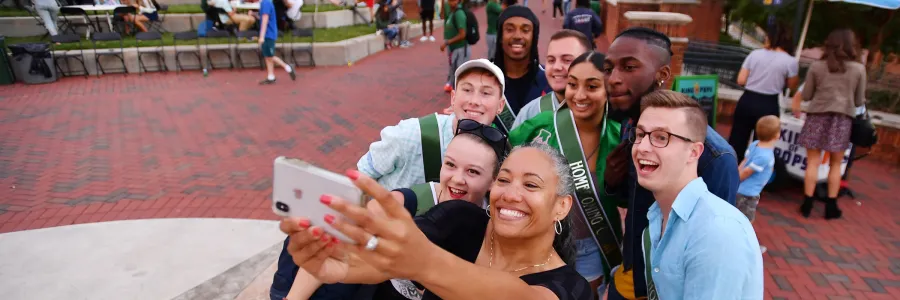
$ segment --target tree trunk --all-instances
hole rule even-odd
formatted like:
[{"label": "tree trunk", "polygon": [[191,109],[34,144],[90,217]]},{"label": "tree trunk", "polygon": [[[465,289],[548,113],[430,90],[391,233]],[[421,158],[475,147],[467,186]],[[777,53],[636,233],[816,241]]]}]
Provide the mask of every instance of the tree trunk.
[{"label": "tree trunk", "polygon": [[870,43],[869,48],[868,68],[872,70],[876,68],[880,65],[881,61],[879,53],[881,53],[880,49],[884,41],[885,33],[887,26],[894,16],[897,10],[888,10],[886,16],[881,23],[878,31]]}]

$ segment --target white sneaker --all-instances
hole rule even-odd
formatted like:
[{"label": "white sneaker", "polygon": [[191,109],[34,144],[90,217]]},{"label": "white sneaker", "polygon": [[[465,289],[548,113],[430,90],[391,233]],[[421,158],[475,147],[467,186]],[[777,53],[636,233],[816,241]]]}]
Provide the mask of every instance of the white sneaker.
[{"label": "white sneaker", "polygon": [[431,42],[435,42],[435,38],[433,36],[429,36],[429,41]]},{"label": "white sneaker", "polygon": [[419,42],[424,42],[428,40],[428,37],[423,35],[419,40],[421,41]]}]

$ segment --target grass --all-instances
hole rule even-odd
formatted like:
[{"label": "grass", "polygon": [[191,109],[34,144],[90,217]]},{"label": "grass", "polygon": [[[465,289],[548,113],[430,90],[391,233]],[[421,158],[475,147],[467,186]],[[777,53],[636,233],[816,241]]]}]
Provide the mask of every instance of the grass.
[{"label": "grass", "polygon": [[[199,4],[177,4],[175,5],[170,5],[167,14],[199,14],[203,13]],[[22,9],[7,7],[0,7],[0,17],[25,17],[30,16],[28,12]],[[318,8],[318,12],[336,11],[345,9],[345,7],[332,4],[320,4]],[[313,13],[316,9],[314,5],[304,5],[301,9],[302,12],[307,13]]]},{"label": "grass", "polygon": [[[314,29],[315,38],[315,42],[334,42],[374,33],[376,28],[366,25],[355,25],[335,28],[320,28]],[[33,36],[29,37],[7,37],[6,40],[7,45],[20,43],[37,42],[49,42],[46,40],[41,40],[41,36]],[[97,49],[119,48],[119,42],[97,42]],[[124,48],[129,48],[137,46],[137,42],[133,36],[127,36],[123,41]],[[163,34],[163,44],[167,46],[175,44],[172,33]],[[79,48],[77,44],[64,44],[55,47],[56,50],[74,50]],[[227,44],[229,39],[223,38],[210,38],[208,44]],[[148,47],[157,46],[159,41],[143,41],[141,46]],[[92,49],[92,43],[87,40],[83,40],[82,45],[84,49]],[[177,45],[193,45],[197,41],[178,41]],[[297,38],[293,41],[299,43],[309,42],[309,38]],[[255,41],[251,41],[241,40],[240,44],[255,44]],[[290,41],[290,37],[282,37],[278,42],[286,42]],[[199,44],[205,44],[205,40],[201,39]]]}]

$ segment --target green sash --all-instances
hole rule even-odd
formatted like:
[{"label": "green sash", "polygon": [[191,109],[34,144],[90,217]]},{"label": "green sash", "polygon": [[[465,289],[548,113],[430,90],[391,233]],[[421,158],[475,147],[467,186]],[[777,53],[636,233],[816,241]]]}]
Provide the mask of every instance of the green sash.
[{"label": "green sash", "polygon": [[[571,111],[568,107],[561,107],[554,115],[554,127],[557,139],[563,154],[566,158],[572,172],[575,188],[574,196],[578,203],[581,210],[586,218],[592,236],[599,247],[606,263],[607,270],[613,266],[619,265],[622,261],[622,256],[619,246],[620,244],[606,212],[601,204],[594,177],[587,163],[587,159],[582,149],[580,138]],[[602,146],[606,130],[606,112],[604,111],[600,141]],[[604,276],[607,281],[609,276]]]},{"label": "green sash", "polygon": [[540,112],[553,111],[553,93],[549,93],[539,98],[540,104]]},{"label": "green sash", "polygon": [[410,189],[416,194],[417,198],[417,207],[415,215],[418,216],[422,214],[427,211],[435,205],[435,198],[433,189],[432,182],[425,182],[427,183],[413,185]]},{"label": "green sash", "polygon": [[424,165],[425,179],[426,182],[432,181],[436,182],[439,181],[440,168],[442,163],[441,150],[441,136],[436,114],[430,114],[419,119],[420,130],[421,134],[422,153],[422,157]]},{"label": "green sash", "polygon": [[659,299],[655,284],[652,279],[651,253],[651,241],[649,233],[649,226],[643,230],[643,246],[642,250],[644,254],[645,270],[645,279],[647,286],[647,300],[657,300]]},{"label": "green sash", "polygon": [[501,130],[508,134],[511,130],[517,116],[510,110],[508,101],[504,98],[505,104],[501,113],[497,115],[497,119],[502,127]]}]

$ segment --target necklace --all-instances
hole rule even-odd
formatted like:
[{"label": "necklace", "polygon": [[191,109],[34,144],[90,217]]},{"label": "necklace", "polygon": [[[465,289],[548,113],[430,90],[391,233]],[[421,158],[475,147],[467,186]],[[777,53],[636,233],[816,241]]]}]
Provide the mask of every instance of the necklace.
[{"label": "necklace", "polygon": [[[534,268],[543,266],[548,264],[553,255],[552,251],[544,263],[524,267],[511,271],[512,273],[517,272],[530,268]],[[494,235],[492,232],[491,237],[490,250],[490,254],[489,267],[492,267],[494,252],[493,246],[494,244]]]}]

